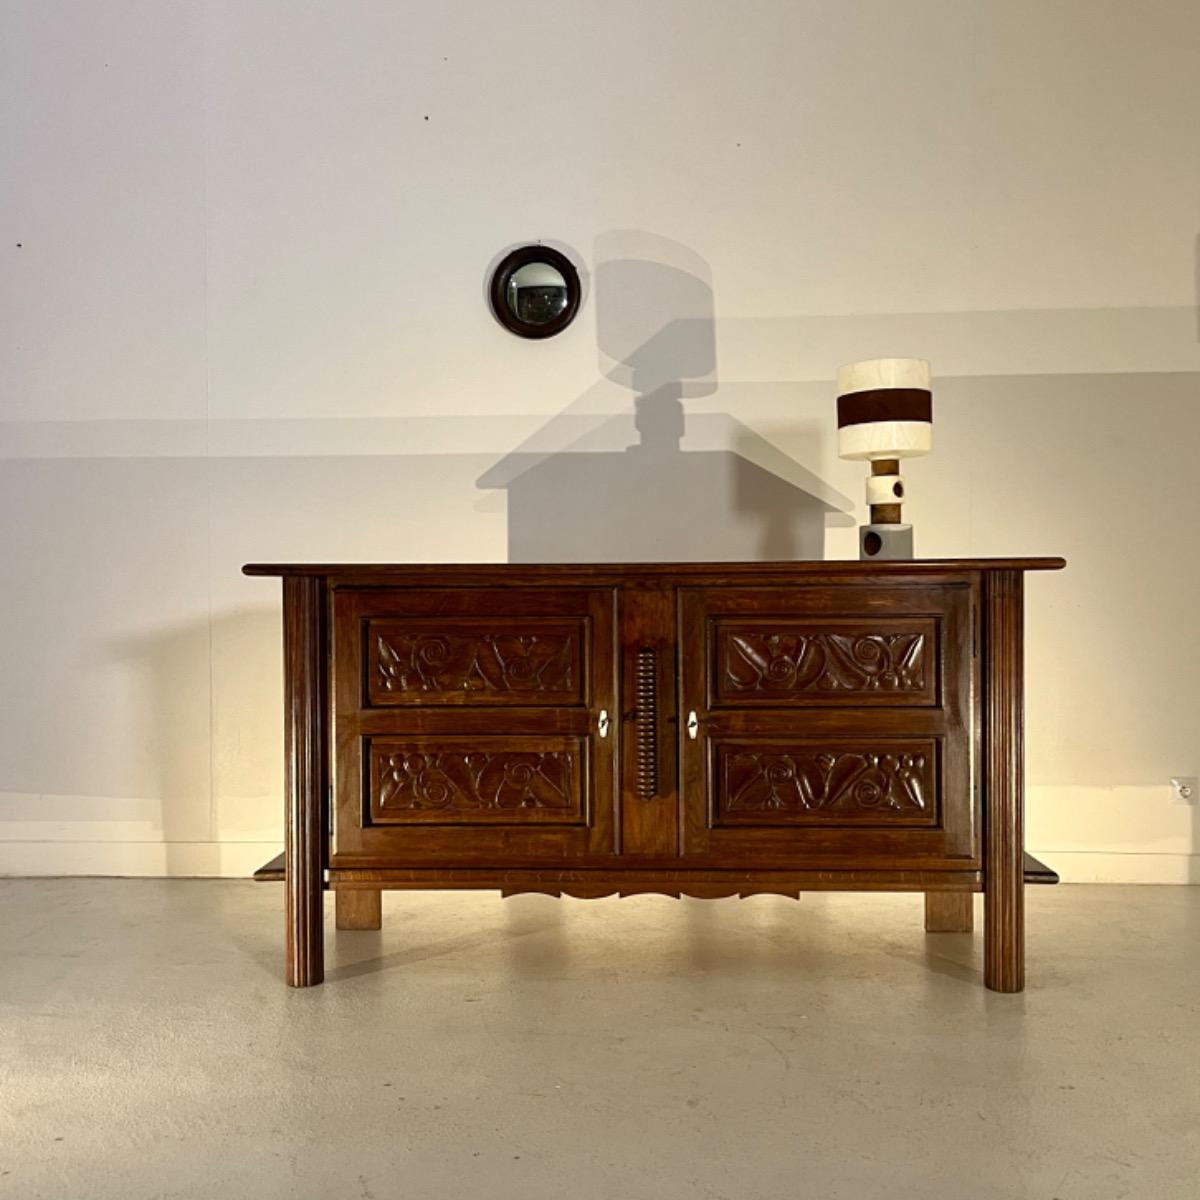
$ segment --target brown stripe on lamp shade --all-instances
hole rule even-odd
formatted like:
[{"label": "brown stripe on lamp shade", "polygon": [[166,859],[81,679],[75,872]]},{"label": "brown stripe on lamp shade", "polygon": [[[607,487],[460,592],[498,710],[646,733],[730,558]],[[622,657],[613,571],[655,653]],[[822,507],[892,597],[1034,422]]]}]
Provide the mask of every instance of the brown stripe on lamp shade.
[{"label": "brown stripe on lamp shade", "polygon": [[924,389],[893,389],[889,388],[864,391],[842,395],[837,398],[838,427],[878,422],[905,421],[932,423],[932,392]]}]

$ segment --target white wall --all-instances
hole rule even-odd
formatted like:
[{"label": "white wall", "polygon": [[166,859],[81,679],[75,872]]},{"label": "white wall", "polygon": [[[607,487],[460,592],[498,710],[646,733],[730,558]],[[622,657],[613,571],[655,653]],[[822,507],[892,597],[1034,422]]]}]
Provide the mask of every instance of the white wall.
[{"label": "white wall", "polygon": [[[1064,553],[1069,571],[1029,580],[1029,844],[1073,879],[1200,880],[1198,811],[1168,806],[1167,777],[1200,773],[1197,452],[1200,447],[1200,326],[1197,315],[1200,7],[1191,0],[997,0],[705,3],[695,0],[441,0],[439,4],[6,0],[0,54],[3,309],[0,316],[1,589],[0,872],[244,874],[275,853],[281,837],[278,585],[238,575],[244,560],[494,560],[546,545],[578,558],[636,550],[617,487],[635,442],[633,376],[685,382],[685,451],[660,451],[680,482],[638,526],[667,557],[692,553],[704,528],[721,553],[796,554],[816,535],[830,557],[852,557],[864,472],[834,455],[831,380],[840,361],[885,354],[928,356],[936,373],[936,452],[907,468],[920,554]],[[543,345],[516,340],[493,324],[482,299],[487,267],[507,245],[542,237],[568,249],[584,269],[589,297],[573,328]],[[584,528],[565,522],[576,474],[615,515]],[[698,460],[718,478],[701,524],[679,500]]]}]

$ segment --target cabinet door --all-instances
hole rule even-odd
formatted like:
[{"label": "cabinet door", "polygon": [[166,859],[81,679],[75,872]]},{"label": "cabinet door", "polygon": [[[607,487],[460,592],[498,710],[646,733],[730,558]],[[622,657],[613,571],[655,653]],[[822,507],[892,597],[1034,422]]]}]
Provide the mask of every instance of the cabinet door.
[{"label": "cabinet door", "polygon": [[612,855],[615,836],[615,696],[614,593],[606,589],[365,588],[337,590],[334,595],[335,823],[332,865],[520,865]]},{"label": "cabinet door", "polygon": [[973,770],[974,710],[973,588],[967,583],[909,587],[864,585],[680,590],[680,668],[681,854],[690,859],[712,858],[749,865],[841,869],[899,867],[970,869],[978,864],[978,808]]}]

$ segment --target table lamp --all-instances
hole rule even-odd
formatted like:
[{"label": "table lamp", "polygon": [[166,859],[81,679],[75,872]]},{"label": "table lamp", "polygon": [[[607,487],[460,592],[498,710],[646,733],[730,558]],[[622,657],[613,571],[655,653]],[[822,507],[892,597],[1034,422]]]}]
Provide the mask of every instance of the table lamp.
[{"label": "table lamp", "polygon": [[865,484],[871,522],[859,528],[860,559],[911,559],[913,555],[913,527],[900,521],[905,489],[899,470],[900,459],[928,454],[932,447],[932,399],[929,362],[920,359],[888,358],[851,363],[837,369],[839,456],[845,459],[870,461],[871,473]]}]

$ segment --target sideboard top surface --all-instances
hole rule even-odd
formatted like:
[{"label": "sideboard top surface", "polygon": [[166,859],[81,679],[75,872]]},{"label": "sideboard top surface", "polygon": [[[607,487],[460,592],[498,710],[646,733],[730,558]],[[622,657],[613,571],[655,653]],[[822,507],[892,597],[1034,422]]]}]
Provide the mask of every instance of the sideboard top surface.
[{"label": "sideboard top surface", "polygon": [[505,577],[514,582],[520,579],[601,582],[603,578],[659,578],[669,581],[698,583],[726,582],[746,576],[760,582],[764,577],[835,576],[907,577],[969,572],[1058,570],[1067,565],[1062,557],[1018,557],[897,560],[888,561],[820,560],[757,562],[580,563],[538,564],[512,563],[445,563],[375,564],[249,563],[242,568],[247,576],[322,577],[342,586],[383,582],[468,583],[475,579]]}]

